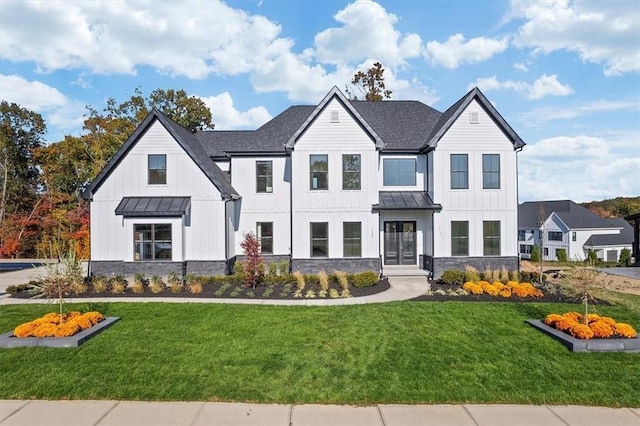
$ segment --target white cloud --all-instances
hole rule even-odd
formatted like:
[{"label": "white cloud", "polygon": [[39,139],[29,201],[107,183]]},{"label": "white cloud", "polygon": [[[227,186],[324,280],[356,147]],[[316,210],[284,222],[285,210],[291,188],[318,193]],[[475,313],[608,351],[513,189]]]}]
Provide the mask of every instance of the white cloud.
[{"label": "white cloud", "polygon": [[577,202],[581,202],[620,196],[638,196],[637,174],[640,169],[640,156],[629,156],[629,147],[637,144],[637,135],[629,133],[616,136],[597,137],[584,135],[574,136],[559,136],[541,140],[534,144],[527,145],[519,156],[519,201],[558,199],[571,199]]},{"label": "white cloud", "polygon": [[544,107],[536,108],[522,115],[523,121],[534,121],[538,122],[543,121],[568,120],[595,113],[617,111],[631,111],[640,109],[640,103],[634,100],[629,101],[623,100],[616,101],[602,100],[598,100],[590,102],[574,104],[565,106],[553,107]]},{"label": "white cloud", "polygon": [[531,84],[526,82],[507,80],[502,82],[497,80],[496,76],[485,78],[479,78],[468,86],[468,90],[475,86],[479,87],[482,91],[499,90],[507,89],[526,94],[527,98],[531,100],[535,100],[540,99],[546,96],[566,96],[573,93],[573,89],[570,86],[561,84],[558,80],[556,74],[549,76],[544,74]]},{"label": "white cloud", "polygon": [[255,107],[243,112],[236,109],[233,104],[233,100],[231,96],[227,91],[216,96],[204,97],[200,97],[211,111],[216,130],[229,130],[246,128],[254,130],[272,118],[267,109],[263,106]]},{"label": "white cloud", "polygon": [[427,42],[423,56],[434,65],[442,66],[449,69],[453,69],[465,63],[476,63],[484,61],[490,58],[495,54],[503,52],[508,46],[509,42],[507,38],[499,40],[482,37],[473,38],[465,42],[464,36],[458,33],[449,37],[444,43],[433,41]]},{"label": "white cloud", "polygon": [[526,72],[529,70],[527,66],[523,63],[519,62],[513,65],[513,68],[520,71]]},{"label": "white cloud", "polygon": [[549,53],[558,50],[575,51],[583,61],[604,64],[604,74],[608,76],[640,71],[640,39],[638,35],[638,22],[640,22],[640,9],[636,1],[581,1],[559,0],[552,1],[512,0],[512,9],[509,13],[511,18],[524,19],[525,23],[520,28],[514,40],[516,46],[533,48],[535,52]]}]

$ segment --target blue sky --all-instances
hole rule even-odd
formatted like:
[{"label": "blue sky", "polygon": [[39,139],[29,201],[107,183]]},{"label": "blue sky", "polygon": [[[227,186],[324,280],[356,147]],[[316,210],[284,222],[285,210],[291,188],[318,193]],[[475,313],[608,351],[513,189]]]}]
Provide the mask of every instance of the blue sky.
[{"label": "blue sky", "polygon": [[566,199],[582,202],[618,196],[640,196],[640,0],[540,1],[462,0],[368,1],[246,0],[223,3],[215,1],[0,1],[0,98],[41,113],[47,122],[49,143],[61,140],[66,134],[80,135],[86,104],[101,110],[110,96],[121,102],[129,98],[139,86],[145,95],[155,89],[182,89],[203,99],[211,109],[217,129],[254,129],[293,104],[316,104],[334,84],[342,89],[356,71],[368,69],[375,60],[383,63],[387,85],[393,92],[393,99],[418,99],[443,112],[473,86],[478,86],[528,145],[519,155],[519,201]]}]

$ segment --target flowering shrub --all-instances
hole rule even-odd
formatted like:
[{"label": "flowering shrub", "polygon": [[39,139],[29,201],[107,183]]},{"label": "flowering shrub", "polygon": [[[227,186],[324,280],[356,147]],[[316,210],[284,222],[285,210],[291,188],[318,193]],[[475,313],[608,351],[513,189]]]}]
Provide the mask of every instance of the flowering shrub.
[{"label": "flowering shrub", "polygon": [[520,283],[513,281],[509,281],[505,284],[499,281],[494,281],[493,283],[483,280],[475,282],[470,281],[464,282],[463,289],[471,294],[476,295],[486,294],[490,296],[498,296],[506,298],[510,298],[514,295],[521,298],[530,297],[541,298],[544,294],[530,283]]},{"label": "flowering shrub", "polygon": [[71,336],[83,330],[91,327],[105,318],[98,312],[88,312],[84,314],[77,312],[71,312],[65,315],[61,315],[57,313],[49,313],[38,319],[20,325],[15,328],[13,333],[15,337],[66,337]]},{"label": "flowering shrub", "polygon": [[559,330],[570,334],[575,337],[580,339],[601,338],[632,338],[636,337],[637,333],[629,324],[623,323],[618,323],[610,317],[600,316],[596,314],[588,314],[587,319],[588,325],[586,324],[582,315],[576,312],[569,312],[561,315],[557,314],[550,314],[545,317],[544,323]]}]

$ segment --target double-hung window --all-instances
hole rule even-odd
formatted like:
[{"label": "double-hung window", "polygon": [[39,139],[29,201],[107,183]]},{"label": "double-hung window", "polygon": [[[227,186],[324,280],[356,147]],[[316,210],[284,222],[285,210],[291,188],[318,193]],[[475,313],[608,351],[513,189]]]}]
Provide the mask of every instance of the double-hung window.
[{"label": "double-hung window", "polygon": [[483,240],[484,254],[485,256],[496,255],[500,255],[500,221],[483,221]]},{"label": "double-hung window", "polygon": [[361,222],[343,222],[343,257],[361,257]]},{"label": "double-hung window", "polygon": [[317,154],[313,154],[309,156],[310,160],[310,190],[328,190],[328,155]]},{"label": "double-hung window", "polygon": [[166,184],[166,155],[162,154],[153,154],[148,156],[148,184]]},{"label": "double-hung window", "polygon": [[342,154],[342,186],[343,190],[361,190],[361,158],[360,154]]},{"label": "double-hung window", "polygon": [[500,154],[483,154],[482,158],[483,164],[483,189],[500,189]]},{"label": "double-hung window", "polygon": [[383,160],[383,186],[416,186],[416,160],[413,158],[387,158]]},{"label": "double-hung window", "polygon": [[310,223],[310,233],[311,253],[311,257],[328,257],[328,222],[323,222],[321,223]]},{"label": "double-hung window", "polygon": [[450,171],[451,189],[468,189],[468,154],[451,154],[450,159]]},{"label": "double-hung window", "polygon": [[256,233],[257,239],[260,244],[260,252],[264,254],[273,254],[273,222],[258,222],[256,226]]},{"label": "double-hung window", "polygon": [[563,241],[563,233],[559,231],[548,231],[548,240],[551,241]]},{"label": "double-hung window", "polygon": [[171,224],[134,224],[134,260],[139,261],[172,260],[172,235]]},{"label": "double-hung window", "polygon": [[273,168],[272,161],[256,161],[256,193],[273,193]]},{"label": "double-hung window", "polygon": [[469,238],[468,225],[468,221],[451,221],[451,252],[452,256],[468,256],[468,242]]}]

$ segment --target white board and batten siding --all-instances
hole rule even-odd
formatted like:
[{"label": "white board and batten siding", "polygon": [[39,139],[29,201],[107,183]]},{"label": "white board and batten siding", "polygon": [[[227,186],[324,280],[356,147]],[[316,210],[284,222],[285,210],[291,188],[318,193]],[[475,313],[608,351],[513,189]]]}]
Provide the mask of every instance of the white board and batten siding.
[{"label": "white board and batten siding", "polygon": [[[231,167],[231,185],[244,197],[237,202],[240,208],[238,214],[238,223],[233,251],[237,255],[241,255],[243,251],[240,245],[246,233],[250,232],[257,233],[257,222],[273,222],[273,255],[288,255],[290,251],[290,180],[290,158],[283,156],[270,156],[268,157],[233,157]],[[256,161],[268,161],[272,162],[273,183],[272,192],[257,193]]]},{"label": "white board and batten siding", "polygon": [[[437,178],[429,179],[429,190],[433,184],[433,198],[443,206],[442,211],[434,216],[434,256],[439,257],[451,256],[451,221],[469,221],[469,256],[483,256],[483,221],[500,221],[501,248],[500,256],[518,256],[517,228],[517,181],[516,154],[512,143],[493,120],[474,99],[443,136],[432,154],[433,172],[428,174]],[[468,154],[468,189],[451,189],[450,154]],[[483,171],[482,154],[500,154],[500,189],[483,189]]]},{"label": "white board and batten siding", "polygon": [[[133,225],[140,223],[172,224],[172,261],[193,260],[225,260],[225,243],[224,228],[219,225],[225,222],[225,207],[219,191],[211,182],[188,155],[159,122],[155,121],[112,171],[95,193],[91,206],[91,230],[92,260],[113,260],[133,261]],[[123,197],[142,195],[146,196],[191,197],[190,226],[185,226],[182,218],[157,218],[149,219],[125,218],[115,215],[115,210]],[[167,180],[166,185],[148,185],[148,158],[150,154],[166,154]]]},{"label": "white board and batten siding", "polygon": [[[343,258],[343,222],[361,222],[361,238],[362,258],[379,257],[378,215],[372,212],[372,205],[378,203],[378,154],[375,147],[375,143],[338,100],[332,99],[298,139],[291,155],[292,160],[293,224],[293,241],[292,254],[294,258],[310,258],[310,222],[328,222],[329,258]],[[361,161],[361,190],[342,190],[342,154],[359,154]],[[314,154],[323,154],[328,156],[328,190],[310,190],[310,156]]]}]

